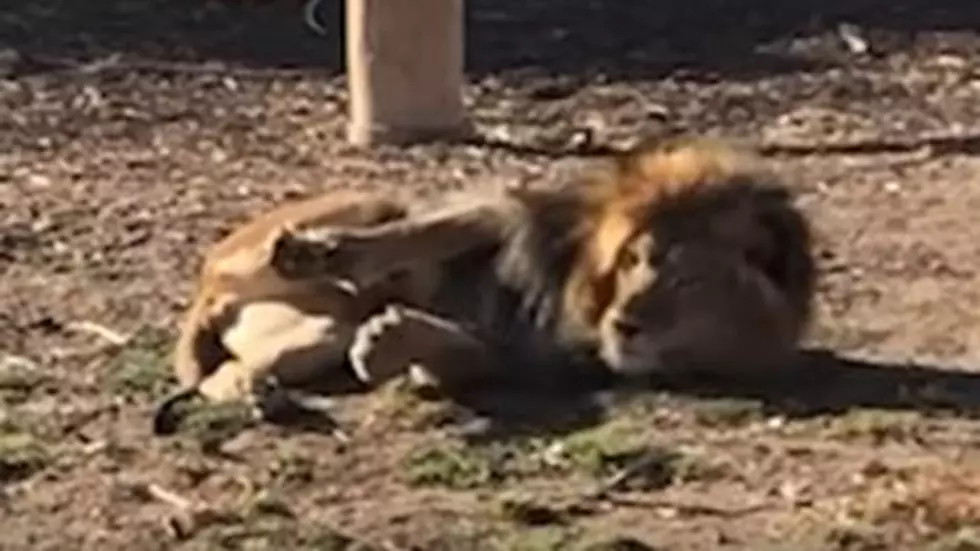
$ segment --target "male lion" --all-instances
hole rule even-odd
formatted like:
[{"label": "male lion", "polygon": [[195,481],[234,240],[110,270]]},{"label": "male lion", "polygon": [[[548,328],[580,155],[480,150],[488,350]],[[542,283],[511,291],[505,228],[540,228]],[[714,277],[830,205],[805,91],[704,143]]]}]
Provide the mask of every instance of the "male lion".
[{"label": "male lion", "polygon": [[[459,255],[440,256],[428,247],[383,256],[394,266],[412,260],[423,265],[439,265],[440,282],[423,309],[394,305],[365,322],[353,347],[352,366],[360,380],[375,383],[407,370],[424,383],[451,388],[485,382],[490,375],[554,385],[570,373],[569,366],[593,366],[621,376],[685,373],[736,375],[759,374],[791,364],[810,317],[816,275],[808,221],[793,205],[791,193],[750,154],[715,141],[683,139],[660,144],[645,143],[613,160],[611,166],[578,184],[554,191],[512,192],[482,216],[498,217],[495,224],[482,222],[500,233]],[[346,242],[341,232],[334,232],[319,259],[321,273],[350,270],[376,251],[361,238]],[[437,228],[419,231],[434,243],[449,238]],[[313,257],[316,238],[307,240],[306,253]],[[384,229],[371,238],[385,243]]]},{"label": "male lion", "polygon": [[[317,346],[316,359],[338,363],[345,356],[358,379],[374,385],[405,372],[417,383],[450,392],[479,386],[497,378],[557,385],[578,366],[627,376],[680,371],[762,372],[790,363],[810,316],[815,273],[808,222],[792,205],[790,192],[757,166],[752,156],[721,144],[694,139],[642,145],[614,160],[608,168],[576,185],[548,191],[511,191],[489,200],[465,201],[445,210],[354,227],[326,225],[307,232],[285,229],[269,234],[265,268],[307,292],[242,305],[238,315],[264,368],[238,364],[228,371],[247,381],[273,372],[281,376],[296,369],[282,353],[294,347],[247,313],[254,308],[256,319],[276,309],[292,312],[289,324],[305,336],[325,335],[321,324],[331,319],[330,338],[311,339]],[[336,308],[333,295],[311,283],[348,281],[353,311]],[[315,299],[325,304],[315,315],[304,311]],[[242,394],[241,384],[228,394]]]}]

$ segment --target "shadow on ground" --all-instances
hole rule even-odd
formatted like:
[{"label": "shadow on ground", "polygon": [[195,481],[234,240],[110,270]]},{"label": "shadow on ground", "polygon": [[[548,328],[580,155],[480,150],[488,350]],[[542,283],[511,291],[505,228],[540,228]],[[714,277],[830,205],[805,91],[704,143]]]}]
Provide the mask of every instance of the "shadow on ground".
[{"label": "shadow on ground", "polygon": [[[917,31],[972,31],[980,26],[980,3],[970,0],[797,0],[694,0],[687,2],[644,0],[609,2],[587,0],[467,0],[467,66],[472,78],[518,68],[533,68],[560,74],[587,75],[600,73],[615,79],[653,78],[680,69],[712,73],[729,78],[747,78],[832,64],[844,59],[844,44],[838,39],[813,41],[814,36],[834,35],[841,21],[863,28],[877,50],[896,49],[909,42]],[[343,68],[343,1],[321,0],[316,16],[329,34],[320,37],[304,24],[302,0],[243,1],[239,0],[103,0],[95,3],[64,0],[29,0],[0,8],[0,48],[6,50],[7,73],[42,71],[51,65],[49,57],[89,60],[114,54],[161,61],[214,62],[265,68],[301,68],[338,74]]]},{"label": "shadow on ground", "polygon": [[862,408],[927,412],[950,412],[966,418],[980,418],[980,373],[913,364],[905,365],[871,362],[840,356],[830,351],[816,350],[807,353],[799,368],[788,372],[778,380],[759,384],[705,381],[661,382],[654,384],[657,388],[681,394],[707,398],[743,398],[759,400],[769,412],[795,417],[845,413],[849,410]]},{"label": "shadow on ground", "polygon": [[[763,413],[797,419],[825,415],[841,415],[856,409],[871,409],[928,413],[942,412],[969,419],[980,418],[980,373],[945,369],[938,366],[885,364],[838,356],[830,351],[811,351],[806,354],[799,368],[788,372],[777,380],[755,381],[728,381],[699,379],[650,382],[649,390],[684,397],[751,400],[757,401]],[[560,434],[596,425],[606,419],[606,404],[613,403],[619,391],[606,385],[602,389],[578,387],[571,392],[560,393],[501,395],[476,402],[478,410],[492,421],[494,432],[507,437],[524,434]],[[596,399],[604,394],[598,390],[612,391],[613,399]],[[636,389],[623,389],[627,394],[634,394]]]},{"label": "shadow on ground", "polygon": [[[761,413],[797,419],[828,415],[842,415],[856,409],[868,409],[930,413],[941,412],[968,419],[980,418],[980,373],[944,369],[938,366],[900,365],[870,362],[838,356],[830,351],[809,351],[799,366],[777,380],[754,381],[708,380],[703,378],[687,380],[653,380],[642,391],[665,393],[681,398],[753,400],[758,403]],[[453,401],[478,421],[462,428],[472,437],[483,440],[504,440],[526,436],[560,436],[599,425],[607,420],[610,407],[623,395],[637,395],[636,387],[625,388],[603,377],[591,377],[574,383],[518,391],[502,388],[469,396],[456,396]],[[333,388],[334,393],[359,393],[368,390],[358,385],[344,386]],[[322,422],[302,423],[307,430],[322,431]],[[293,421],[283,420],[287,428]]]}]

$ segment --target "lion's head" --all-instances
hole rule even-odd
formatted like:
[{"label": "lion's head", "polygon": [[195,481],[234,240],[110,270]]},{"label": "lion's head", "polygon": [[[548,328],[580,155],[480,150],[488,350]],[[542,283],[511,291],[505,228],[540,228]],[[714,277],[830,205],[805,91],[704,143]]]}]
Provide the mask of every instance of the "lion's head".
[{"label": "lion's head", "polygon": [[583,205],[577,257],[568,276],[563,297],[565,315],[575,319],[579,328],[588,330],[598,357],[614,372],[636,374],[721,366],[726,371],[769,367],[789,359],[808,321],[815,273],[807,221],[792,205],[790,193],[770,175],[756,168],[752,157],[724,145],[695,140],[658,146],[642,146],[619,161],[615,168],[582,188]]}]

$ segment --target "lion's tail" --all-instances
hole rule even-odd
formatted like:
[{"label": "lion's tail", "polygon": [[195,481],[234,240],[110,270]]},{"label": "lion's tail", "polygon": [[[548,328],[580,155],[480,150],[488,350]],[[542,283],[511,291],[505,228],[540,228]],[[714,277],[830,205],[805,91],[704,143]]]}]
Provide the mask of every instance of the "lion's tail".
[{"label": "lion's tail", "polygon": [[197,397],[199,393],[196,387],[182,388],[165,398],[155,409],[152,421],[152,426],[153,434],[159,436],[174,434],[178,428],[182,415],[179,406]]},{"label": "lion's tail", "polygon": [[179,387],[177,391],[163,400],[155,409],[153,421],[153,433],[159,435],[173,433],[180,422],[177,406],[198,395],[197,389],[200,382],[216,370],[221,363],[231,356],[221,341],[219,329],[210,309],[210,300],[206,293],[200,293],[185,316],[174,352],[174,371]]}]

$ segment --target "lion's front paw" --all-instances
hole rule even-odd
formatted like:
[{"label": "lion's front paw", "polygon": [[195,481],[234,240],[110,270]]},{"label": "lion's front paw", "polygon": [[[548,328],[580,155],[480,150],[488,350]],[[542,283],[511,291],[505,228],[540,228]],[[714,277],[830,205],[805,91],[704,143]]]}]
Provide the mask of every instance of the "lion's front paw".
[{"label": "lion's front paw", "polygon": [[298,279],[319,276],[332,272],[330,262],[335,262],[340,245],[340,237],[337,232],[329,231],[308,231],[300,232],[292,228],[283,228],[275,238],[272,244],[271,265],[281,276],[291,279]]},{"label": "lion's front paw", "polygon": [[407,321],[402,308],[395,306],[388,306],[384,311],[369,318],[357,328],[348,355],[353,370],[358,379],[365,383],[378,384],[406,371],[410,358],[409,350],[412,344],[409,332],[410,325]]}]

